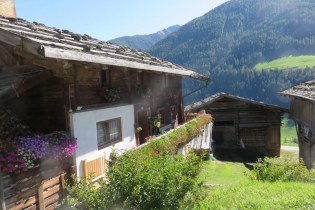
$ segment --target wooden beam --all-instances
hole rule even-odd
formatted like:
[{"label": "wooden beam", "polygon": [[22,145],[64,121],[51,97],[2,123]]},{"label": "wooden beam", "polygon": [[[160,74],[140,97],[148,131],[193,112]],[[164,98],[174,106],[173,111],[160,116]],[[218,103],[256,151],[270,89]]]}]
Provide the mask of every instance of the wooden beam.
[{"label": "wooden beam", "polygon": [[[164,72],[176,74],[180,75],[194,78],[203,81],[210,81],[210,78],[202,75],[190,70],[184,69],[179,69],[166,67],[162,66],[146,64],[147,63],[141,63],[137,61],[128,61],[132,58],[125,56],[118,55],[122,58],[121,59],[117,58],[110,57],[102,55],[94,54],[73,50],[69,50],[49,47],[50,46],[42,46],[43,48],[44,56],[48,58],[52,58],[72,60],[77,61],[90,62],[94,63],[110,65],[131,68],[142,69],[150,71]],[[117,54],[112,56],[118,56]]]},{"label": "wooden beam", "polygon": [[21,44],[21,36],[16,34],[12,33],[0,28],[0,41],[1,41],[8,44],[12,46],[16,46]]},{"label": "wooden beam", "polygon": [[6,210],[5,200],[4,193],[3,180],[2,176],[2,172],[0,169],[0,209],[2,210]]},{"label": "wooden beam", "polygon": [[3,67],[3,73],[8,72],[10,72],[12,74],[21,74],[29,72],[34,71],[42,70],[44,68],[40,67],[39,67],[35,65],[19,65],[21,66],[7,67]]},{"label": "wooden beam", "polygon": [[14,53],[20,56],[30,59],[42,59],[41,57],[30,53],[22,49],[24,48],[20,47],[14,47]]},{"label": "wooden beam", "polygon": [[19,64],[18,61],[17,57],[12,54],[0,41],[0,49],[1,49],[5,52],[7,57],[9,57],[17,66]]},{"label": "wooden beam", "polygon": [[35,59],[31,61],[33,62],[32,63],[36,65],[44,68],[53,70],[55,69],[59,70],[57,69],[63,69],[63,66],[57,64],[53,62],[48,61],[43,59]]},{"label": "wooden beam", "polygon": [[36,74],[33,76],[25,80],[23,80],[21,79],[19,83],[15,86],[16,85],[11,85],[11,86],[4,89],[5,90],[0,91],[0,104],[16,96],[20,97],[18,95],[38,85],[52,77],[52,74],[50,70],[45,70],[41,72]]}]

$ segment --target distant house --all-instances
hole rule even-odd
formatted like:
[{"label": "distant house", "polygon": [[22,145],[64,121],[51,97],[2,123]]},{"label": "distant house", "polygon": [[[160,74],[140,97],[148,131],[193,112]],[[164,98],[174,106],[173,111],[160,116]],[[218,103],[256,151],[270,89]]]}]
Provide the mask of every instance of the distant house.
[{"label": "distant house", "polygon": [[[182,77],[189,77],[206,82],[211,79],[193,71],[136,50],[95,39],[86,34],[82,35],[49,27],[37,22],[31,23],[21,19],[0,17],[0,103],[9,106],[11,110],[17,114],[21,120],[35,130],[39,130],[47,133],[57,130],[66,130],[79,140],[73,163],[77,166],[77,175],[83,175],[83,161],[106,155],[107,159],[111,151],[111,146],[115,143],[115,148],[123,151],[137,146],[145,142],[145,138],[150,135],[148,123],[148,118],[159,115],[161,119],[161,127],[173,128],[174,124],[183,122],[182,111]],[[136,122],[143,128],[140,133],[136,135],[134,126]]]},{"label": "distant house", "polygon": [[315,149],[314,145],[315,139],[315,79],[308,81],[279,92],[280,95],[287,96],[291,99],[290,108],[290,118],[296,121],[297,127],[297,134],[299,141],[299,150],[300,158],[304,158],[303,159],[308,168],[312,167],[315,160]]},{"label": "distant house", "polygon": [[273,105],[271,105],[236,96],[221,92],[184,107],[184,113],[193,112],[198,112],[204,109],[207,113],[211,113],[214,119],[214,124],[212,134],[212,138],[214,139],[217,146],[223,145],[224,146],[240,146],[241,139],[246,148],[262,152],[269,155],[280,156],[280,136],[281,118],[282,114],[289,111],[289,110]]}]

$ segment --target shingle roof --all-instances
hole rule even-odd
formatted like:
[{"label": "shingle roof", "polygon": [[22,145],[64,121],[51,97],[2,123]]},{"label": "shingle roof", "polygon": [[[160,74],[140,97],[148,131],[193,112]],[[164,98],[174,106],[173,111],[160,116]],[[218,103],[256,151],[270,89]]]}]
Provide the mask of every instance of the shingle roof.
[{"label": "shingle roof", "polygon": [[297,85],[281,91],[282,92],[279,92],[280,95],[291,96],[303,98],[313,101],[315,101],[315,79],[313,79],[306,82],[302,83],[301,83]]},{"label": "shingle roof", "polygon": [[62,30],[46,26],[43,24],[36,22],[31,23],[21,19],[6,18],[0,15],[0,40],[13,46],[22,46],[27,52],[44,57],[56,58],[59,59],[72,60],[119,66],[170,73],[188,77],[208,82],[210,78],[170,62],[165,61],[162,59],[154,57],[144,52],[129,48],[130,47],[116,45],[110,42],[101,41],[86,34],[82,35],[71,32],[67,30]]},{"label": "shingle roof", "polygon": [[211,104],[223,98],[229,98],[241,101],[248,102],[252,104],[262,106],[273,109],[277,109],[283,112],[285,112],[289,113],[289,109],[282,108],[275,105],[267,104],[263,102],[260,102],[254,101],[250,99],[244,98],[239,96],[231,95],[228,93],[221,92],[199,101],[191,104],[184,107],[184,112],[189,112],[201,109],[207,105]]}]

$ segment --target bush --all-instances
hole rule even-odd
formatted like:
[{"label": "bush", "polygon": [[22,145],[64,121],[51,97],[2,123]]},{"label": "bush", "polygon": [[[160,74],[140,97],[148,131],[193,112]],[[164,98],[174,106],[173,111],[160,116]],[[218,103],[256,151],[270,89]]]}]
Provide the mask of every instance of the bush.
[{"label": "bush", "polygon": [[289,159],[285,158],[269,158],[267,157],[263,159],[260,158],[254,166],[252,173],[250,176],[251,179],[265,181],[274,182],[278,181],[287,182],[295,181],[306,182],[313,181],[315,177],[313,170],[308,170],[304,163],[302,158],[299,163],[293,162]]},{"label": "bush", "polygon": [[[193,153],[189,153],[189,157],[185,159],[182,155],[168,154],[160,154],[153,150],[149,152],[141,150],[131,150],[118,157],[114,152],[112,155],[112,160],[109,165],[109,169],[106,175],[108,182],[99,181],[100,190],[94,184],[83,179],[75,180],[76,184],[72,187],[68,186],[69,195],[66,199],[68,205],[75,209],[114,209],[118,206],[129,209],[179,209],[181,205],[192,199],[192,195],[196,194],[198,185],[195,185],[195,179],[202,167],[202,159]],[[191,192],[187,196],[187,192]]]}]

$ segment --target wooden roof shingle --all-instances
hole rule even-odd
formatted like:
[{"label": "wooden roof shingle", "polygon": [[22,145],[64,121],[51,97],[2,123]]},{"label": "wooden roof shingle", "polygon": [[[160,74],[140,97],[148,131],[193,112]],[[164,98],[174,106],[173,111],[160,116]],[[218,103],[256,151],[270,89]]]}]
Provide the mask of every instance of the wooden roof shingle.
[{"label": "wooden roof shingle", "polygon": [[299,84],[295,86],[288,88],[277,93],[284,96],[294,97],[298,97],[310,100],[311,101],[315,101],[315,79],[313,79]]},{"label": "wooden roof shingle", "polygon": [[206,82],[210,82],[210,78],[178,65],[150,55],[147,53],[143,52],[124,46],[116,45],[110,42],[101,41],[86,34],[83,35],[64,30],[48,27],[43,24],[36,22],[31,23],[22,19],[6,18],[0,15],[0,41],[19,48],[36,56],[60,59],[96,63],[107,65],[112,65],[153,71],[164,72],[189,77]]},{"label": "wooden roof shingle", "polygon": [[219,93],[213,95],[209,97],[199,101],[191,104],[184,107],[184,112],[193,112],[199,110],[208,105],[220,100],[224,98],[228,98],[245,102],[256,105],[265,107],[270,109],[274,109],[278,110],[282,112],[289,113],[289,109],[283,108],[280,107],[275,105],[269,104],[267,104],[263,102],[259,102],[249,99],[238,96],[228,94],[230,93],[219,92]]}]

